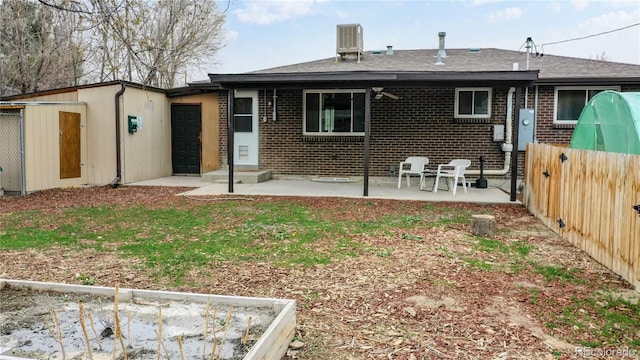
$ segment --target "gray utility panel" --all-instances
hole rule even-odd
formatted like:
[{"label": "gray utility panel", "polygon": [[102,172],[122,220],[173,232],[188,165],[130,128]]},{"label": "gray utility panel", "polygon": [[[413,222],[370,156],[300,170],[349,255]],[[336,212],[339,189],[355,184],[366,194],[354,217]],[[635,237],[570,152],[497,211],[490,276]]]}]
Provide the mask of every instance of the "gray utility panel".
[{"label": "gray utility panel", "polygon": [[522,151],[526,150],[526,144],[534,142],[535,118],[533,109],[520,109],[519,117],[518,142],[518,151]]}]

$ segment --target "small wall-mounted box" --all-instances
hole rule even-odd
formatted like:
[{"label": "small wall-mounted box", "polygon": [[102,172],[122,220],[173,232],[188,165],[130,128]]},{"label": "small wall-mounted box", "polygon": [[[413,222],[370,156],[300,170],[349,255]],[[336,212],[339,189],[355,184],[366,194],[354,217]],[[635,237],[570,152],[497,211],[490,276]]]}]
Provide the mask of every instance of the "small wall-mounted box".
[{"label": "small wall-mounted box", "polygon": [[496,142],[504,141],[505,137],[505,129],[504,125],[493,125],[493,141]]},{"label": "small wall-mounted box", "polygon": [[134,116],[128,116],[128,132],[132,134],[137,132],[139,130],[140,126],[140,120],[138,117]]}]

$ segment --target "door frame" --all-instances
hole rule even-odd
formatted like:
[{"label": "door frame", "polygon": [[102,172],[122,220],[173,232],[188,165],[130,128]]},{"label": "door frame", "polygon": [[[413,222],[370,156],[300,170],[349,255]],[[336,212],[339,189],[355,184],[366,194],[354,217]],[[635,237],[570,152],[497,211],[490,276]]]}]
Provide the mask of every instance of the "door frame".
[{"label": "door frame", "polygon": [[[234,98],[252,98],[252,132],[250,133],[236,132],[234,128],[233,150],[234,158],[234,164],[241,167],[258,168],[259,164],[259,102],[258,90],[235,90]],[[242,146],[247,146],[248,153],[245,159],[244,150],[246,149],[241,149]]]},{"label": "door frame", "polygon": [[[170,106],[171,128],[171,142],[172,164],[172,174],[191,175],[201,175],[202,171],[202,103],[171,103]],[[174,150],[174,128],[175,120],[173,116],[173,107],[198,107],[199,119],[198,126],[199,132],[197,137],[198,145],[198,172],[190,173],[192,172],[175,172],[174,163],[175,165]]]}]

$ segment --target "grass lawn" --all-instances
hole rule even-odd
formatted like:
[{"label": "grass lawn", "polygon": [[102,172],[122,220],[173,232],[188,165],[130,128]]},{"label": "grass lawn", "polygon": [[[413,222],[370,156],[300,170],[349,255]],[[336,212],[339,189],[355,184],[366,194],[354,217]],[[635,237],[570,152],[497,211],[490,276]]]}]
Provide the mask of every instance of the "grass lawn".
[{"label": "grass lawn", "polygon": [[[94,285],[160,289],[234,295],[291,298],[297,300],[298,322],[296,337],[306,345],[292,356],[302,359],[353,359],[508,358],[570,358],[583,349],[613,351],[626,349],[640,357],[640,308],[637,295],[628,284],[547,229],[521,206],[438,203],[364,199],[252,197],[239,199],[209,198],[187,198],[175,195],[180,189],[148,187],[97,188],[46,191],[19,198],[0,198],[0,277]],[[494,214],[499,229],[496,238],[474,237],[470,232],[471,214]]]}]

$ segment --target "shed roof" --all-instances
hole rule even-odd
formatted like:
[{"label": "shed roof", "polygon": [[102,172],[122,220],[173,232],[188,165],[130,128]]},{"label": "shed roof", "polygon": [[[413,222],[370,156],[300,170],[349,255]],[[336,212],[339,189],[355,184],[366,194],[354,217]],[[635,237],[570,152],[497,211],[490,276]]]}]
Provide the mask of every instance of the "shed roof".
[{"label": "shed roof", "polygon": [[77,91],[81,89],[93,88],[100,87],[117,85],[121,84],[126,86],[143,89],[151,91],[165,93],[164,89],[124,80],[113,80],[104,82],[73,86],[69,87],[50,89],[29,93],[2,97],[0,99],[4,101],[14,101],[32,98],[38,96],[52,95]]}]

